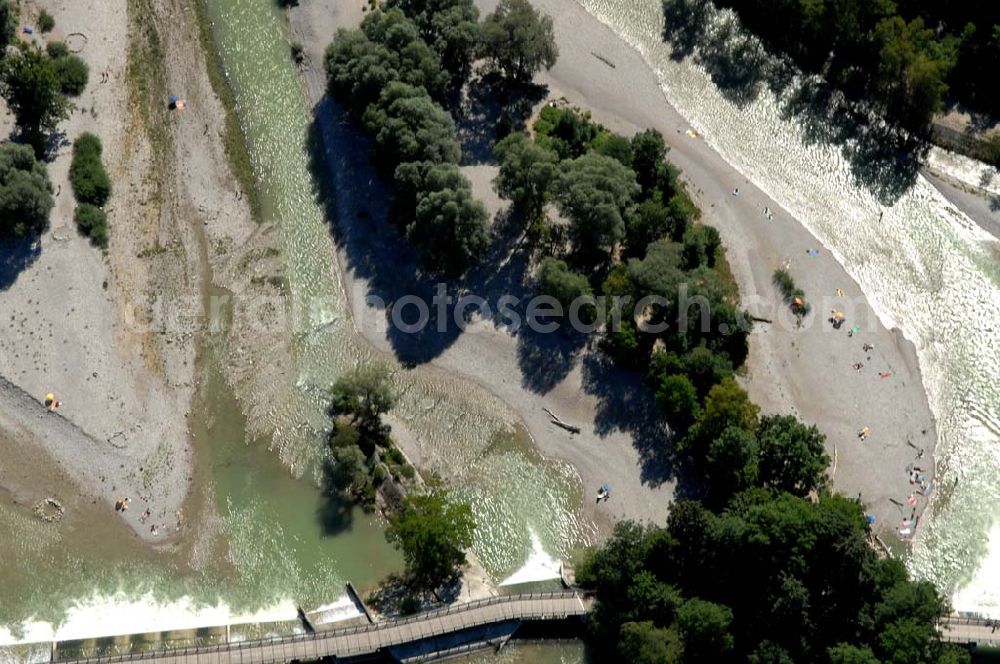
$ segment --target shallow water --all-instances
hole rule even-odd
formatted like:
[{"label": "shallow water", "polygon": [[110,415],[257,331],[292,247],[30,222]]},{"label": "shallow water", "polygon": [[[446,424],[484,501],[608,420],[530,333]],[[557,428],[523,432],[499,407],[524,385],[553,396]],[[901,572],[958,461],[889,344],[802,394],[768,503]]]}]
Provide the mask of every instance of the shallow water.
[{"label": "shallow water", "polygon": [[[740,99],[723,93],[693,57],[673,59],[671,47],[662,41],[664,22],[661,0],[579,0],[581,5],[639,51],[658,75],[667,99],[726,160],[792,213],[831,251],[859,283],[886,326],[898,326],[916,346],[924,383],[938,427],[939,484],[931,523],[921,531],[909,563],[916,575],[932,580],[949,593],[977,580],[961,597],[978,597],[963,608],[1000,611],[1000,579],[982,567],[991,546],[1000,548],[1000,536],[988,543],[989,532],[1000,516],[1000,354],[1000,249],[997,242],[951,205],[921,177],[892,204],[885,204],[862,183],[839,147],[807,138],[802,123],[782,115],[790,93],[798,88],[798,81],[778,96],[765,85]],[[727,21],[717,15],[707,23],[711,32]],[[882,184],[893,171],[890,166],[882,174]]]},{"label": "shallow water", "polygon": [[282,460],[301,474],[315,472],[329,422],[325,413],[327,389],[345,371],[361,363],[379,364],[390,370],[400,402],[392,413],[420,449],[424,465],[451,481],[472,504],[479,525],[473,548],[489,572],[501,579],[526,561],[531,550],[530,531],[536,532],[547,552],[560,557],[588,531],[576,518],[580,492],[577,474],[568,464],[545,461],[537,454],[519,426],[517,417],[503,402],[479,388],[432,369],[404,370],[394,358],[375,350],[356,333],[351,321],[327,220],[316,201],[305,145],[312,120],[302,85],[290,61],[286,22],[271,0],[207,0],[207,5],[218,50],[237,103],[237,114],[244,129],[256,179],[260,182],[265,221],[274,222],[281,236],[280,250],[288,285],[294,369],[281,399],[262,408],[249,399],[250,430],[269,437]]}]

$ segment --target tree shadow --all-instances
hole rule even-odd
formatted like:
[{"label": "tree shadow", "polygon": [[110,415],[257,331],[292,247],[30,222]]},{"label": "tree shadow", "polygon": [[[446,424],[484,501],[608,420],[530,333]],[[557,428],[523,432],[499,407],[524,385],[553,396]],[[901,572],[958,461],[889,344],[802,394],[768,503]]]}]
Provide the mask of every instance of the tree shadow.
[{"label": "tree shadow", "polygon": [[38,237],[34,236],[20,238],[0,236],[0,292],[9,289],[16,281],[20,274],[37,260],[41,251],[41,244]]},{"label": "tree shadow", "polygon": [[[417,254],[392,220],[392,187],[380,178],[368,158],[372,143],[339,104],[326,96],[315,107],[307,138],[308,162],[314,184],[314,196],[325,212],[333,237],[346,256],[345,270],[364,287],[365,293],[351,293],[354,299],[364,298],[365,303],[354,302],[355,312],[364,315],[373,309],[385,319],[386,337],[400,362],[412,367],[433,360],[451,346],[478,314],[500,326],[502,321],[492,305],[501,295],[521,295],[526,261],[518,256],[519,230],[508,209],[499,214],[493,229],[493,241],[480,263],[461,279],[446,280],[422,270]],[[476,305],[470,294],[487,299],[489,309]]]},{"label": "tree shadow", "polygon": [[342,490],[342,480],[338,476],[335,468],[329,462],[324,464],[321,480],[321,498],[316,510],[316,517],[324,536],[334,536],[352,528],[355,503],[353,499]]},{"label": "tree shadow", "polygon": [[903,131],[887,123],[862,102],[850,100],[819,77],[801,75],[787,57],[769,53],[760,40],[741,27],[737,18],[731,12],[714,19],[709,0],[664,0],[664,39],[672,49],[671,57],[677,60],[693,57],[695,62],[706,70],[722,95],[741,109],[755,101],[766,87],[779,101],[783,119],[796,121],[803,129],[806,143],[839,147],[856,185],[870,192],[884,205],[892,205],[915,183],[920,162],[929,148],[926,136]]},{"label": "tree shadow", "polygon": [[655,402],[652,392],[637,374],[620,370],[602,353],[589,353],[582,360],[584,392],[596,397],[598,401],[595,417],[595,430],[598,435],[605,436],[615,431],[621,431],[632,436],[634,447],[639,451],[642,465],[641,479],[644,483],[657,486],[669,480],[678,478],[679,461],[672,445],[672,433]]},{"label": "tree shadow", "polygon": [[533,392],[544,395],[566,378],[578,361],[582,350],[587,344],[588,336],[565,327],[555,332],[545,333],[525,327],[519,331],[517,342],[518,363],[522,376],[522,385]]},{"label": "tree shadow", "polygon": [[455,118],[462,147],[462,165],[493,163],[492,149],[495,141],[512,131],[523,129],[533,107],[548,95],[548,86],[531,83],[510,82],[493,73],[485,73],[472,79],[466,89],[466,94],[456,109]]}]

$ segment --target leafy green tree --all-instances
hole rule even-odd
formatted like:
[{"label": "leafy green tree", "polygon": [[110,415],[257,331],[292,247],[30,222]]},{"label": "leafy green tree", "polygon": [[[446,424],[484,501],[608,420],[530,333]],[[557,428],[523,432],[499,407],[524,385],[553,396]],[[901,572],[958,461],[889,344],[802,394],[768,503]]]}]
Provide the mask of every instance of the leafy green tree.
[{"label": "leafy green tree", "polygon": [[615,159],[591,152],[562,164],[562,172],[557,184],[557,198],[561,212],[571,220],[570,233],[577,249],[584,253],[608,251],[625,236],[623,214],[638,192],[634,174]]},{"label": "leafy green tree", "polygon": [[605,131],[598,135],[596,139],[592,142],[591,149],[599,154],[613,158],[618,161],[627,168],[632,168],[632,157],[631,144],[628,139],[618,134],[609,131]]},{"label": "leafy green tree", "polygon": [[586,277],[569,269],[565,262],[551,257],[542,260],[537,273],[538,289],[538,294],[552,296],[562,305],[564,314],[568,314],[571,304],[579,298],[592,297],[592,291]]},{"label": "leafy green tree", "polygon": [[546,105],[541,110],[534,126],[538,144],[555,152],[561,160],[571,159],[584,155],[596,138],[607,130],[592,121],[588,112],[580,112],[571,108],[563,108],[552,105]]},{"label": "leafy green tree", "polygon": [[423,256],[426,264],[433,269],[450,276],[460,275],[478,260],[489,245],[487,229],[488,214],[484,205],[473,197],[470,188],[456,188],[430,192],[422,195],[417,204],[413,222],[407,228],[407,237]]},{"label": "leafy green tree", "polygon": [[668,625],[673,623],[676,617],[677,611],[684,601],[677,588],[658,580],[655,575],[648,570],[644,570],[636,575],[627,589],[627,601],[633,608],[632,615],[651,619],[658,625]]},{"label": "leafy green tree", "polygon": [[630,257],[638,257],[644,254],[648,245],[655,241],[674,236],[676,221],[669,209],[657,200],[647,200],[629,209],[624,217],[625,225],[625,256]]},{"label": "leafy green tree", "polygon": [[453,163],[437,164],[430,162],[402,163],[396,170],[397,195],[394,207],[398,219],[403,223],[408,239],[422,254],[429,269],[449,275],[459,275],[475,263],[486,249],[489,243],[487,227],[488,216],[484,206],[472,196],[471,184]]},{"label": "leafy green tree", "polygon": [[394,406],[396,398],[391,387],[388,373],[383,369],[366,364],[339,377],[332,387],[330,411],[331,415],[348,417],[353,425],[357,427],[363,436],[382,432],[381,416]]},{"label": "leafy green tree", "polygon": [[727,378],[712,387],[705,398],[703,406],[683,447],[698,459],[704,457],[712,441],[719,437],[728,428],[732,427],[755,433],[759,409],[749,398],[745,390],[739,386],[733,378]]},{"label": "leafy green tree", "polygon": [[632,163],[644,198],[651,196],[653,190],[661,186],[667,170],[665,156],[668,150],[661,133],[654,129],[648,129],[634,135],[631,141]]},{"label": "leafy green tree", "polygon": [[831,461],[824,449],[825,436],[814,426],[805,426],[793,416],[772,415],[760,418],[757,430],[758,445],[760,453],[759,466],[760,480],[763,485],[800,496],[804,496],[823,485],[825,478],[825,471]]},{"label": "leafy green tree", "polygon": [[333,41],[326,49],[324,60],[329,90],[332,96],[342,102],[356,114],[360,114],[371,104],[378,100],[379,94],[390,82],[400,79],[398,58],[383,45],[371,41],[362,31],[339,29]]},{"label": "leafy green tree", "polygon": [[518,81],[529,81],[535,73],[543,67],[548,70],[555,64],[558,54],[551,17],[539,13],[528,0],[500,0],[494,12],[486,16],[481,27],[481,41],[482,55],[489,60],[492,66],[506,77]]},{"label": "leafy green tree", "polygon": [[472,544],[475,525],[471,509],[468,504],[451,500],[443,491],[436,490],[428,494],[412,494],[405,499],[401,511],[390,516],[385,538],[403,553],[407,573],[418,588],[432,590],[455,577],[466,560],[464,550]]},{"label": "leafy green tree", "polygon": [[425,90],[398,81],[389,83],[382,92],[377,103],[368,107],[363,116],[364,125],[374,137],[377,146],[376,159],[385,168],[394,169],[399,163],[411,161],[424,161],[457,163],[461,155],[461,149],[455,137],[456,133],[455,124],[448,112],[432,100]]},{"label": "leafy green tree", "polygon": [[462,81],[467,77],[480,39],[479,12],[472,0],[386,0],[384,6],[388,9],[397,7],[418,26],[422,37],[427,44],[437,52],[445,69],[451,73],[453,81]]},{"label": "leafy green tree", "polygon": [[48,226],[50,211],[54,205],[53,192],[46,167],[42,162],[38,161],[30,147],[9,143],[0,144],[0,236],[11,235],[18,237],[41,234]]},{"label": "leafy green tree", "polygon": [[514,132],[495,144],[494,150],[499,166],[499,171],[494,183],[497,193],[511,200],[522,212],[527,220],[532,221],[541,216],[554,182],[559,174],[558,159],[555,153],[536,144],[521,132]]},{"label": "leafy green tree", "polygon": [[695,598],[688,601],[679,609],[677,623],[684,649],[684,661],[694,664],[701,662],[714,663],[721,661],[733,648],[734,640],[730,632],[733,616],[731,609],[719,604]]},{"label": "leafy green tree", "polygon": [[769,641],[763,641],[757,647],[748,657],[748,664],[794,664],[794,661],[788,652],[780,646]]},{"label": "leafy green tree", "polygon": [[101,208],[110,197],[112,187],[110,179],[102,163],[102,146],[99,138],[89,132],[80,135],[74,142],[72,159],[69,175],[71,184],[77,201],[81,203],[87,203]]},{"label": "leafy green tree", "polygon": [[683,434],[695,420],[698,414],[699,404],[696,389],[686,375],[671,374],[663,376],[655,387],[655,398],[657,403],[673,430]]},{"label": "leafy green tree", "polygon": [[682,242],[684,236],[698,215],[698,209],[685,191],[681,190],[671,196],[666,204],[672,220],[672,224],[671,239],[676,242]]},{"label": "leafy green tree", "polygon": [[361,28],[370,40],[383,46],[395,57],[395,67],[399,72],[400,80],[411,85],[425,88],[431,96],[440,99],[445,93],[449,80],[448,74],[442,67],[439,57],[420,36],[417,26],[398,9],[390,9],[386,11],[377,10],[368,14],[363,21]]},{"label": "leafy green tree", "polygon": [[14,42],[17,26],[17,8],[11,0],[0,0],[0,59],[6,50],[7,46]]},{"label": "leafy green tree", "polygon": [[686,269],[693,269],[701,266],[714,267],[716,252],[721,244],[721,239],[717,230],[713,226],[697,225],[689,227],[683,237],[683,253]]},{"label": "leafy green tree", "polygon": [[878,76],[878,93],[885,104],[888,115],[897,119],[906,127],[917,130],[927,125],[934,113],[942,109],[948,87],[946,81],[947,74],[954,65],[956,55],[952,47],[936,40],[934,30],[925,27],[922,18],[917,18],[908,22],[898,15],[880,21],[875,30],[876,39],[880,46]]},{"label": "leafy green tree", "polygon": [[709,490],[715,502],[724,505],[732,495],[756,485],[758,481],[758,444],[753,434],[745,429],[738,427],[728,427],[710,443],[706,457],[705,468],[709,483]]},{"label": "leafy green tree", "polygon": [[0,94],[7,102],[14,115],[18,126],[39,155],[44,151],[46,134],[54,130],[60,121],[69,116],[70,104],[61,91],[62,82],[54,60],[38,49],[27,48],[5,57],[0,63]]},{"label": "leafy green tree", "polygon": [[40,11],[38,18],[38,24],[40,31],[44,34],[52,31],[55,26],[55,19],[44,9]]},{"label": "leafy green tree", "polygon": [[107,246],[109,235],[106,215],[99,207],[86,203],[80,203],[74,211],[74,220],[80,232],[89,238],[94,245],[103,248]]},{"label": "leafy green tree", "polygon": [[706,346],[696,346],[686,353],[681,359],[685,371],[698,391],[699,397],[704,397],[712,386],[733,375],[734,371],[732,362],[728,356],[722,353],[715,352]]},{"label": "leafy green tree", "polygon": [[619,640],[619,653],[623,660],[632,664],[679,664],[684,661],[682,654],[683,650],[676,630],[660,628],[650,621],[627,622],[622,625]]},{"label": "leafy green tree", "polygon": [[828,649],[828,658],[829,664],[880,664],[879,661],[868,647],[859,647],[849,644],[843,643]]}]

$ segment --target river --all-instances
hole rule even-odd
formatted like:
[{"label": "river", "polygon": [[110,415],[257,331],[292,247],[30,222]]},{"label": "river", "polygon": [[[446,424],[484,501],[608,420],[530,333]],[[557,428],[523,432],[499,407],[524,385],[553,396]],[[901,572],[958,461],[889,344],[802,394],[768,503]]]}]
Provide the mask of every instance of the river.
[{"label": "river", "polygon": [[[907,564],[918,577],[930,579],[953,596],[955,608],[1000,616],[1000,486],[1000,274],[1000,243],[951,205],[922,176],[891,201],[860,182],[857,174],[865,159],[848,160],[849,152],[809,134],[800,117],[787,115],[789,96],[799,88],[799,79],[777,94],[764,83],[752,94],[737,98],[715,85],[696,54],[678,58],[663,38],[664,18],[661,0],[579,0],[587,10],[641,53],[659,77],[666,98],[720,155],[802,222],[837,258],[855,278],[887,327],[898,326],[917,348],[921,371],[938,429],[938,487],[930,526],[922,528]],[[712,12],[706,24],[710,33],[729,24],[730,16]],[[898,174],[890,168],[879,175],[886,180]],[[738,27],[730,33],[739,39]]]}]

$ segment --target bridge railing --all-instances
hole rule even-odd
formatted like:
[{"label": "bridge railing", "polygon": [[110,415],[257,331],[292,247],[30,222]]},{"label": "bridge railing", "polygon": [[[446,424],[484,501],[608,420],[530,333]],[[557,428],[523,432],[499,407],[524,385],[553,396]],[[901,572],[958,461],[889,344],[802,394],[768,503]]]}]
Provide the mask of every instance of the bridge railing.
[{"label": "bridge railing", "polygon": [[[78,658],[56,659],[61,664],[111,664],[117,662],[127,662],[165,657],[179,657],[188,655],[238,651],[266,646],[278,646],[330,639],[386,629],[470,612],[486,606],[530,600],[563,599],[580,598],[579,594],[572,591],[558,592],[536,592],[494,596],[421,612],[413,615],[366,624],[305,633],[202,646],[189,646],[181,648],[170,648],[166,642],[157,643],[157,649],[113,655]],[[456,631],[452,629],[432,630],[420,638],[429,638]]]}]

